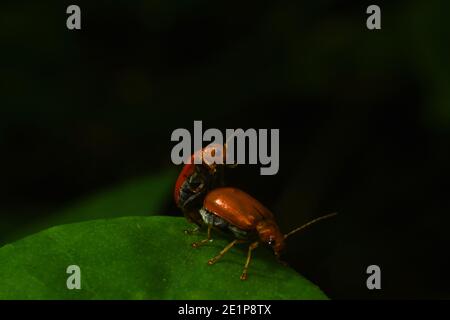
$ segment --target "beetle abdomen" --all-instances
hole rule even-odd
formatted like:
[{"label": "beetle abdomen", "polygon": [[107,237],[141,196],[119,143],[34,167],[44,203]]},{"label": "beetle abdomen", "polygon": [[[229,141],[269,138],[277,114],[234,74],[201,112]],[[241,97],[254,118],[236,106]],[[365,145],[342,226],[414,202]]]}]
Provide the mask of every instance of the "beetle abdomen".
[{"label": "beetle abdomen", "polygon": [[215,188],[207,194],[203,203],[204,208],[225,220],[230,224],[237,227],[241,230],[254,230],[258,222],[267,219],[271,220],[274,218],[271,212],[266,208],[257,200],[243,191],[235,188],[227,187]]},{"label": "beetle abdomen", "polygon": [[219,229],[225,232],[227,232],[231,233],[237,238],[244,239],[248,237],[248,233],[244,230],[240,229],[235,226],[230,224],[229,222],[222,218],[209,211],[204,208],[200,208],[200,214],[205,224],[210,225]]}]

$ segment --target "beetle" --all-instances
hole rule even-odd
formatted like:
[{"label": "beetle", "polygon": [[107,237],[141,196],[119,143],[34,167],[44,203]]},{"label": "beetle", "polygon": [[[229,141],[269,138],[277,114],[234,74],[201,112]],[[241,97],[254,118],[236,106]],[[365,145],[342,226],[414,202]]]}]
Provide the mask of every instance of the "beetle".
[{"label": "beetle", "polygon": [[285,245],[285,240],[293,234],[316,222],[336,215],[337,213],[328,214],[315,219],[297,228],[284,235],[280,230],[271,211],[264,206],[257,200],[240,189],[229,187],[220,187],[209,192],[204,199],[202,207],[199,212],[203,222],[207,227],[207,238],[192,244],[192,246],[196,248],[211,241],[211,230],[215,229],[232,235],[235,239],[228,244],[219,254],[208,261],[209,266],[215,263],[236,244],[250,242],[248,249],[247,258],[240,279],[243,280],[247,279],[247,273],[252,257],[252,251],[258,247],[261,243],[267,244],[273,249],[275,256],[279,259],[281,253]]},{"label": "beetle", "polygon": [[[180,208],[189,222],[194,223],[198,226],[202,226],[202,221],[199,210],[208,191],[216,187],[224,185],[224,165],[215,163],[209,161],[207,155],[215,156],[215,152],[222,152],[225,161],[226,149],[226,144],[225,147],[219,144],[211,144],[206,147],[197,151],[191,155],[189,163],[185,164],[178,177],[175,184],[174,195],[175,204]],[[195,159],[201,159],[201,164],[196,164]],[[187,232],[196,230],[196,229]]]}]

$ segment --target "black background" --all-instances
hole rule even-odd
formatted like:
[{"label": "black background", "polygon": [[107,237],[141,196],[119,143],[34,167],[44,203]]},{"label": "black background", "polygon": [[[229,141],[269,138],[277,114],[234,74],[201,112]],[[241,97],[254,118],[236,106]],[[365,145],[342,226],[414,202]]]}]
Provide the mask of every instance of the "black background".
[{"label": "black background", "polygon": [[[320,214],[338,210],[339,216],[290,239],[284,258],[293,267],[317,284],[332,298],[449,298],[448,225],[450,219],[448,202],[450,102],[449,28],[446,21],[450,6],[443,1],[400,1],[380,4],[382,12],[382,30],[371,31],[366,28],[366,7],[372,3],[329,1],[267,1],[232,3],[224,1],[102,1],[78,2],[82,11],[82,30],[67,31],[65,11],[70,2],[50,1],[23,4],[4,2],[0,5],[1,95],[0,143],[2,163],[0,174],[0,222],[10,230],[29,222],[38,221],[48,213],[75,199],[128,178],[141,176],[175,166],[170,162],[171,132],[180,127],[193,130],[193,120],[202,120],[204,128],[280,128],[280,172],[275,176],[259,176],[259,166],[241,166],[227,172],[227,183],[251,193],[275,213],[281,229],[287,231]],[[382,272],[382,291],[369,291],[366,287],[366,267],[372,264],[380,265]],[[179,215],[169,194],[164,214]]]}]

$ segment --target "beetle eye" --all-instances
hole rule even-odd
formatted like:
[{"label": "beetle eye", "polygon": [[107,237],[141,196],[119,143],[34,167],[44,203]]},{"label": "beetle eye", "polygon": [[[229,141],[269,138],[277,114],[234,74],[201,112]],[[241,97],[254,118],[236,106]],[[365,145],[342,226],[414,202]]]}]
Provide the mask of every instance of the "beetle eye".
[{"label": "beetle eye", "polygon": [[272,238],[270,238],[268,242],[269,245],[275,245],[276,241]]}]

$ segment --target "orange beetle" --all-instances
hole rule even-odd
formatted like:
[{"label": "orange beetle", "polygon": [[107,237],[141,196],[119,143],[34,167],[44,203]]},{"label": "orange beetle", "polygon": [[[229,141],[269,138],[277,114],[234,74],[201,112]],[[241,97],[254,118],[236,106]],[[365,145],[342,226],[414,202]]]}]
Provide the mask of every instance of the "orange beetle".
[{"label": "orange beetle", "polygon": [[211,265],[216,262],[229,250],[237,243],[251,242],[248,249],[247,259],[241,276],[241,280],[247,279],[247,272],[251,259],[253,250],[261,243],[265,243],[271,246],[276,256],[279,258],[287,237],[320,220],[334,216],[336,213],[326,215],[313,220],[293,230],[287,234],[282,234],[275,221],[273,214],[257,200],[248,194],[236,188],[225,187],[215,189],[209,192],[204,199],[203,206],[199,211],[203,222],[208,228],[207,239],[202,240],[192,244],[195,248],[210,241],[212,228],[231,234],[236,238],[230,243],[216,256],[207,262]]},{"label": "orange beetle", "polygon": [[[208,155],[215,156],[216,152],[223,152],[225,158],[224,148],[219,144],[213,144],[195,152],[190,159],[190,163],[185,164],[176,181],[174,192],[174,199],[176,204],[183,212],[188,221],[196,224],[199,226],[203,223],[198,210],[202,205],[203,200],[207,192],[212,189],[219,186],[223,186],[224,182],[223,176],[224,170],[223,165],[214,163],[209,161]],[[195,163],[196,158],[200,164]]]}]

